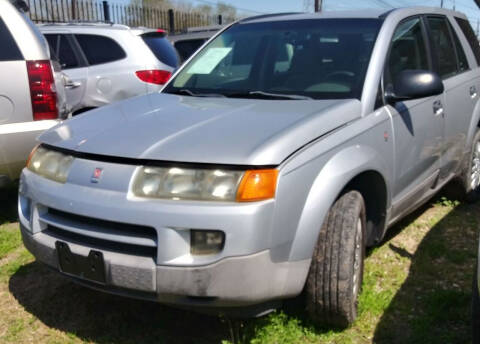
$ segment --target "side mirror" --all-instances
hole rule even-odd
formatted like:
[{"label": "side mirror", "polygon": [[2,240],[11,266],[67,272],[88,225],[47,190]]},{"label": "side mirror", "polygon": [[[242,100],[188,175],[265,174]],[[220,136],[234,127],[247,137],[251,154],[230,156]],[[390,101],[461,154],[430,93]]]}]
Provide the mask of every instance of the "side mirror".
[{"label": "side mirror", "polygon": [[423,70],[404,70],[398,74],[396,78],[393,82],[393,89],[387,90],[385,96],[387,102],[390,103],[428,97],[441,94],[444,92],[444,86],[440,77],[437,73]]}]

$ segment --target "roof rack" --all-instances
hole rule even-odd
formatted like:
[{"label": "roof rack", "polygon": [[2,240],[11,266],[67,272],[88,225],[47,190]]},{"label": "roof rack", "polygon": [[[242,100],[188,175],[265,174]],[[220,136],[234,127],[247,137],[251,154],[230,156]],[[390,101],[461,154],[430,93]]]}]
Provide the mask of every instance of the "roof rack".
[{"label": "roof rack", "polygon": [[192,27],[188,28],[183,32],[189,33],[202,32],[213,31],[217,31],[223,28],[225,26],[223,25],[208,25],[210,26]]},{"label": "roof rack", "polygon": [[298,14],[302,14],[302,12],[284,12],[282,13],[266,14],[262,15],[254,16],[239,20],[239,23],[249,22],[250,21],[255,20],[268,18],[280,16],[291,15]]},{"label": "roof rack", "polygon": [[125,27],[129,27],[128,26],[120,24],[115,24],[114,22],[110,21],[94,21],[76,20],[73,20],[69,21],[62,22],[44,23],[39,24],[41,25],[47,26],[51,26],[60,25],[58,26],[67,25],[106,25],[111,26],[116,25]]}]

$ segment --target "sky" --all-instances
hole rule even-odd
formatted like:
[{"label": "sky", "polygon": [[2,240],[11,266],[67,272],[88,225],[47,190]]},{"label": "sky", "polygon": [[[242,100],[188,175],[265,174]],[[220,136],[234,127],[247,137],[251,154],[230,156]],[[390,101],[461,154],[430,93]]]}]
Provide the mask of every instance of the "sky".
[{"label": "sky", "polygon": [[[222,0],[222,2],[233,5],[240,11],[250,15],[278,12],[305,11],[304,3],[309,0]],[[368,8],[377,7],[386,8],[412,6],[418,5],[425,6],[440,6],[441,0],[348,0],[323,0],[323,5],[325,10],[341,10],[359,8]],[[477,21],[480,21],[480,10],[473,0],[443,0],[444,6],[451,9],[455,5],[456,10],[463,12],[468,16],[474,29],[476,30]],[[208,4],[215,5],[218,0],[189,0],[195,4]],[[314,0],[310,0],[312,10]]]}]

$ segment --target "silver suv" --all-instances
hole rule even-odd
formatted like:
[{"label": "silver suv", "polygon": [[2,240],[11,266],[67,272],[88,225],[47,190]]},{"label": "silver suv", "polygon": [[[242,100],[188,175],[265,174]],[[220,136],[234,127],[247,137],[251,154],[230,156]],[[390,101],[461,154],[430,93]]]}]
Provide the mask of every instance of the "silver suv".
[{"label": "silver suv", "polygon": [[384,12],[379,10],[262,16],[239,21],[220,33],[182,67],[160,93],[139,97],[97,110],[53,128],[41,136],[41,144],[22,173],[19,201],[19,216],[24,244],[38,259],[87,286],[119,294],[197,308],[248,309],[259,313],[276,306],[277,301],[304,293],[311,316],[317,321],[347,327],[356,317],[358,295],[361,291],[365,248],[381,242],[387,228],[426,201],[455,176],[461,179],[470,198],[476,196],[480,181],[480,46],[464,14],[437,8],[405,8]]},{"label": "silver suv", "polygon": [[12,180],[18,179],[29,153],[36,143],[35,138],[45,130],[57,124],[57,118],[66,116],[68,111],[65,100],[65,93],[61,71],[59,65],[51,62],[46,41],[36,27],[24,13],[18,10],[8,0],[0,0],[0,130],[0,187],[4,186]]},{"label": "silver suv", "polygon": [[57,56],[63,70],[69,79],[66,86],[67,90],[67,99],[75,114],[113,102],[131,97],[159,91],[169,78],[179,62],[178,57],[175,50],[165,37],[165,31],[142,28],[131,28],[126,25],[94,23],[77,23],[73,24],[48,24],[40,25],[40,29],[47,39],[52,52]]}]

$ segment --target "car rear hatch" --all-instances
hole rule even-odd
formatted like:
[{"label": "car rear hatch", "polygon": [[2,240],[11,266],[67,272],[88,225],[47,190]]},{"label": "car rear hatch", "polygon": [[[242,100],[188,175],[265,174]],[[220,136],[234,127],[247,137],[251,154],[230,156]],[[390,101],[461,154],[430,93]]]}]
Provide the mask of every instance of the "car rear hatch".
[{"label": "car rear hatch", "polygon": [[166,32],[160,28],[156,30],[146,30],[140,33],[139,35],[160,63],[159,68],[154,69],[140,70],[136,72],[137,77],[144,82],[151,85],[163,85],[168,81],[172,74],[179,64],[179,58],[174,47],[172,45],[166,38]]}]

